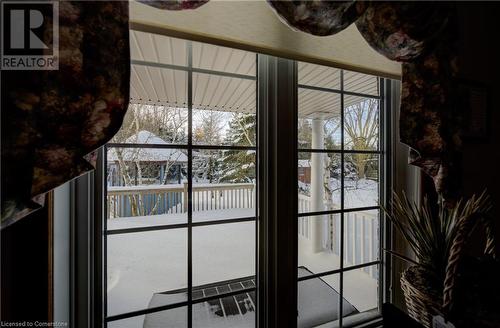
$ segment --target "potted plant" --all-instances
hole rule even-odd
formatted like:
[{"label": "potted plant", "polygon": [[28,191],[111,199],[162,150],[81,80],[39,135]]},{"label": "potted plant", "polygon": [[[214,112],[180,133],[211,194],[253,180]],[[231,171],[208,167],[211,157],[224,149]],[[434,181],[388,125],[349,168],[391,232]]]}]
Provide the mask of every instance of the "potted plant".
[{"label": "potted plant", "polygon": [[485,223],[488,241],[485,253],[494,254],[494,239],[492,230],[486,214],[491,208],[490,199],[484,191],[479,197],[473,196],[467,201],[460,200],[451,206],[446,206],[443,200],[439,200],[437,211],[432,211],[429,202],[426,198],[421,207],[407,198],[404,193],[401,197],[394,193],[391,211],[384,209],[387,216],[415,254],[416,260],[411,259],[401,254],[388,250],[386,251],[411,263],[410,267],[404,271],[401,277],[401,287],[403,291],[409,315],[426,327],[432,327],[432,318],[436,315],[447,315],[449,310],[459,268],[460,259],[465,241],[476,226],[480,223]]}]

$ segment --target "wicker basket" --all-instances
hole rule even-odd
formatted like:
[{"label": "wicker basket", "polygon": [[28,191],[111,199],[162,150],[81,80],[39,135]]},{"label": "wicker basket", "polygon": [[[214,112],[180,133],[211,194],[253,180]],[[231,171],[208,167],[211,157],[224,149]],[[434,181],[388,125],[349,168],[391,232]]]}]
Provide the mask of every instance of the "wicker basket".
[{"label": "wicker basket", "polygon": [[412,266],[404,271],[400,280],[405,300],[408,313],[412,318],[428,328],[432,327],[432,317],[441,313],[442,301],[442,296],[432,290],[429,290],[428,285],[423,277],[423,273],[420,267],[416,266]]},{"label": "wicker basket", "polygon": [[484,253],[491,256],[495,256],[495,239],[491,219],[476,214],[462,219],[459,223],[459,226],[451,248],[447,266],[443,292],[432,290],[426,282],[425,277],[421,268],[417,266],[412,266],[403,272],[401,279],[401,287],[403,291],[408,312],[412,318],[427,328],[432,328],[432,318],[436,315],[448,315],[453,305],[453,291],[455,287],[459,261],[464,252],[466,239],[468,238],[469,234],[478,223],[482,223],[485,227],[486,235],[486,244]]}]

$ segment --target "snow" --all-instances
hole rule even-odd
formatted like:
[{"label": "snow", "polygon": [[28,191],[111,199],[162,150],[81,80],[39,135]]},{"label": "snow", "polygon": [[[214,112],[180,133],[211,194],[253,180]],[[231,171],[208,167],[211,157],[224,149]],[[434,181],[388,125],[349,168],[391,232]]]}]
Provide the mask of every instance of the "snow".
[{"label": "snow", "polygon": [[[379,185],[377,181],[366,179],[361,179],[357,180],[353,179],[344,179],[344,208],[351,208],[377,206],[379,203]],[[335,208],[340,208],[341,192],[341,185],[340,180],[331,178],[329,187],[332,192],[332,199]],[[304,183],[298,180],[298,185],[299,193],[309,197],[310,184]]]},{"label": "snow", "polygon": [[[187,228],[177,228],[165,230],[108,235],[107,244],[108,316],[184,300],[171,297],[159,298],[152,304],[153,296],[166,291],[187,288]],[[197,286],[227,280],[255,275],[255,241],[256,225],[254,221],[206,226],[192,227],[193,286]],[[351,270],[344,274],[344,298],[361,312],[372,309],[377,306],[378,281],[362,270]],[[357,181],[353,180],[345,180],[345,193],[346,207],[363,207],[377,204],[378,194],[378,183],[372,180],[362,179]],[[337,255],[327,252],[311,253],[310,240],[299,237],[299,264],[314,273],[322,272],[339,268],[340,259]],[[187,217],[185,213],[117,218],[107,220],[108,230],[123,229],[138,227],[187,223]],[[223,327],[245,328],[253,325],[255,313],[248,313],[242,322],[241,317],[223,318],[201,308],[194,318],[194,326],[210,328]],[[145,316],[140,316],[117,322],[110,327],[162,327],[162,319],[180,318],[179,326],[184,326],[185,308],[180,308]],[[234,218],[255,217],[255,208],[237,208],[193,212],[193,222],[201,222]],[[338,275],[322,277],[322,280],[335,290],[339,291],[339,280]],[[330,184],[334,201],[340,199],[339,180],[331,179]],[[310,185],[301,183],[303,189],[308,190]],[[312,313],[308,318],[312,318],[318,313]],[[206,306],[205,302],[196,306]]]},{"label": "snow", "polygon": [[154,190],[156,192],[157,190],[162,191],[164,190],[168,192],[168,191],[173,190],[183,190],[184,186],[183,184],[170,184],[166,185],[156,184],[150,184],[148,185],[142,185],[120,186],[108,186],[107,188],[108,192],[128,192],[130,191],[135,192],[146,191],[150,191]]},{"label": "snow", "polygon": [[[159,148],[122,148],[121,151],[124,161],[138,161],[164,162],[166,161],[187,163],[187,155],[177,149]],[[143,130],[126,139],[125,143],[136,144],[145,144],[168,145],[168,143],[153,133],[148,131]],[[110,148],[107,157],[108,162],[113,162],[118,161],[118,156],[115,148]]]},{"label": "snow", "polygon": [[[108,315],[112,315],[147,308],[153,294],[187,287],[187,228],[164,230],[113,235],[109,235],[107,243],[108,295]],[[248,276],[255,274],[255,221],[207,226],[193,227],[193,286]],[[108,220],[108,229],[114,229],[155,224],[165,224],[165,222],[185,222],[185,216],[170,215],[112,219]],[[245,217],[255,215],[255,209],[240,209],[239,211],[231,210],[206,211],[195,217],[198,221],[220,219],[231,217]]]},{"label": "snow", "polygon": [[[311,279],[299,282],[298,287],[298,328],[306,328],[315,327],[318,325],[338,319],[339,315],[339,298],[338,287],[334,288],[326,282],[324,277]],[[342,312],[344,316],[358,312],[353,306],[344,299]],[[309,275],[310,271],[304,268],[299,267],[298,271],[299,277]],[[335,278],[338,286],[338,274]]]},{"label": "snow", "polygon": [[[378,299],[377,294],[378,289],[377,285],[378,281],[365,272],[362,270],[354,270],[344,273],[344,290],[343,297],[357,309],[361,312],[372,309],[377,306]],[[318,273],[338,269],[340,268],[340,257],[328,251],[313,253],[311,250],[310,240],[300,237],[298,248],[298,264],[307,268],[314,273]],[[338,274],[321,277],[323,280],[336,290],[340,290]]]},{"label": "snow", "polygon": [[303,158],[302,160],[298,160],[298,167],[310,167],[310,160],[308,159],[304,160]]},{"label": "snow", "polygon": [[166,142],[161,138],[157,136],[153,133],[149,131],[143,130],[142,130],[137,133],[133,135],[126,139],[125,143],[131,143],[152,144],[166,144]]},{"label": "snow", "polygon": [[[353,208],[360,207],[379,206],[379,186],[377,181],[366,179],[353,180],[351,179],[344,179],[344,208]],[[333,203],[332,208],[340,208],[341,194],[340,195],[341,186],[339,180],[331,178],[329,188],[332,192],[332,201]],[[297,181],[299,197],[309,199],[310,196],[311,184]],[[314,210],[309,208],[299,208],[299,212]],[[320,211],[327,209],[325,204],[325,208],[314,209]]]},{"label": "snow", "polygon": [[[376,206],[379,205],[379,185],[377,181],[366,179],[353,180],[349,179],[344,179],[344,191],[345,189],[344,198],[344,204],[345,208]],[[334,200],[336,196],[340,200],[340,188],[334,193]],[[340,187],[340,182],[336,184]]]},{"label": "snow", "polygon": [[[173,189],[183,189],[185,184],[170,184],[166,185],[160,184],[150,184],[148,185],[142,185],[120,186],[108,186],[107,189],[109,191],[134,191],[165,190],[167,191]],[[197,189],[208,188],[219,188],[217,189],[231,188],[235,186],[235,183],[219,183],[215,184],[207,183],[193,183],[193,188],[199,188]]]}]

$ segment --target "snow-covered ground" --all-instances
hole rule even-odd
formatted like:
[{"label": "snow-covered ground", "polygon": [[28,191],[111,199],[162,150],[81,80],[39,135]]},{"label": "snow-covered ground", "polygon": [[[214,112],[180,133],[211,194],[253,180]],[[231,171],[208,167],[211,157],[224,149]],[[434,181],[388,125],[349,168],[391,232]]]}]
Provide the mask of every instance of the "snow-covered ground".
[{"label": "snow-covered ground", "polygon": [[[344,182],[344,207],[347,208],[361,207],[376,206],[378,205],[379,191],[379,186],[377,181],[367,179],[363,179],[355,180],[345,179]],[[340,183],[338,180],[332,179],[331,184],[335,186],[334,188],[333,197],[335,199],[340,199]]]},{"label": "snow-covered ground", "polygon": [[[178,213],[174,214],[155,215],[117,218],[107,220],[107,230],[114,230],[132,228],[179,224],[183,224],[187,223],[187,213]],[[237,208],[235,209],[228,209],[205,211],[194,211],[192,219],[193,222],[202,222],[214,220],[256,217],[255,208]]]},{"label": "snow-covered ground", "polygon": [[[107,250],[108,316],[141,309],[148,308],[154,294],[187,287],[187,228],[109,235],[107,242]],[[193,245],[193,285],[195,286],[255,275],[255,241],[256,225],[254,221],[208,226],[193,227],[192,241]],[[370,309],[376,306],[377,281],[361,270],[345,273],[344,280],[344,298],[360,311]],[[107,222],[109,230],[144,226],[185,223],[186,215],[172,214],[154,216],[111,219]],[[307,252],[308,248],[299,246],[299,255],[300,263],[312,272],[319,272],[332,269],[332,265],[338,267],[338,256],[325,252],[314,254]],[[254,216],[254,209],[231,209],[225,210],[194,212],[197,221],[203,221],[229,218]],[[110,324],[110,327],[142,327],[144,315]],[[322,279],[336,290],[339,290],[337,275]],[[183,299],[168,298],[165,302],[182,301]],[[147,319],[153,323],[154,315]],[[186,309],[176,309],[180,313]],[[201,322],[199,327],[205,327]]]},{"label": "snow-covered ground", "polygon": [[[187,228],[164,230],[113,235],[109,235],[107,240],[108,262],[108,314],[111,315],[147,307],[153,292],[160,292],[187,287]],[[194,227],[192,231],[193,251],[193,285],[198,285],[253,275],[255,271],[255,222],[230,223],[221,225]],[[108,229],[121,229],[129,227],[184,223],[186,218],[173,214],[155,216],[112,219],[108,221]],[[198,216],[198,220],[213,220],[240,217],[252,217],[253,209],[239,209],[236,214],[234,210],[206,211]]]},{"label": "snow-covered ground", "polygon": [[[357,180],[351,179],[344,179],[344,208],[351,208],[375,206],[379,205],[379,185],[377,181],[366,179],[361,179]],[[332,194],[332,201],[335,208],[340,208],[341,196],[341,185],[340,180],[331,178],[329,188]],[[299,192],[300,195],[308,196],[310,193],[310,184],[304,183],[298,180]]]},{"label": "snow-covered ground", "polygon": [[[354,270],[344,273],[344,290],[343,297],[350,303],[360,312],[372,309],[377,306],[378,281],[365,272],[362,270]],[[303,238],[299,238],[298,252],[298,262],[300,266],[307,267],[311,272],[316,273],[339,269],[340,267],[340,258],[336,255],[330,252],[325,252],[312,253],[310,245],[310,241]],[[325,276],[321,278],[336,290],[339,290],[339,277],[336,273],[335,275]]]}]

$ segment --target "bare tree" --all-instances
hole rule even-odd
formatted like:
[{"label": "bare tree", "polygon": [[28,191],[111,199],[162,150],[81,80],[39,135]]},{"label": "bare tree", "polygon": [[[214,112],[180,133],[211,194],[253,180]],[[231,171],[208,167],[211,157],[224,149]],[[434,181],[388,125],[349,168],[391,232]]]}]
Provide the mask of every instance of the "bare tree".
[{"label": "bare tree", "polygon": [[[187,115],[185,109],[161,106],[155,106],[139,104],[131,104],[125,117],[122,127],[113,139],[113,142],[121,143],[126,142],[134,143],[141,142],[147,142],[147,140],[138,140],[140,131],[147,131],[158,136],[168,142],[175,143],[181,143],[185,141],[187,121]],[[150,183],[150,179],[144,175],[145,171],[150,175],[153,170],[159,170],[159,166],[143,158],[144,150],[140,148],[113,148],[118,162],[118,174],[125,186],[141,185]],[[158,210],[161,199],[161,194],[155,201],[148,214],[145,206],[142,195],[130,195],[129,199],[131,206],[131,212],[133,216],[155,214]],[[167,184],[168,173],[182,154],[180,151],[172,151],[167,154],[166,158],[162,158],[162,163],[164,166],[164,174],[159,184]]]},{"label": "bare tree", "polygon": [[[344,117],[345,121],[344,125],[345,133],[346,149],[365,150],[373,150],[377,149],[379,129],[379,115],[378,100],[374,99],[368,99],[354,104],[346,108]],[[366,178],[367,169],[372,156],[369,154],[353,154],[350,158],[357,171],[357,175],[359,179]]]}]

